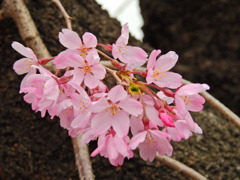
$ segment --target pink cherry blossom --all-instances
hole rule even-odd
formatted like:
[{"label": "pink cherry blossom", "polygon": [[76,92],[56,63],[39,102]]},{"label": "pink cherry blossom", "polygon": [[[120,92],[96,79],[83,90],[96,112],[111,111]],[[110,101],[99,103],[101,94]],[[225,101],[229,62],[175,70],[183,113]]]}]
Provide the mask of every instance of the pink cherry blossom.
[{"label": "pink cherry blossom", "polygon": [[147,75],[146,80],[148,84],[153,83],[159,86],[160,87],[177,88],[178,87],[182,84],[182,79],[181,75],[172,72],[168,72],[176,63],[178,59],[178,55],[175,52],[171,51],[164,55],[161,55],[156,61],[157,56],[159,55],[161,51],[159,50],[154,50],[150,55],[147,66]]},{"label": "pink cherry blossom", "polygon": [[175,94],[175,103],[179,110],[179,111],[183,112],[186,110],[192,111],[195,112],[201,111],[203,108],[203,104],[205,103],[205,99],[197,93],[205,92],[203,91],[209,90],[209,86],[206,84],[187,84],[189,85],[185,85],[178,89]]},{"label": "pink cherry blossom", "polygon": [[12,48],[16,50],[19,53],[24,56],[26,57],[21,59],[20,59],[14,63],[13,68],[17,74],[21,75],[22,74],[29,73],[34,73],[36,72],[35,68],[32,67],[32,65],[38,65],[38,60],[36,56],[33,51],[29,48],[25,47],[21,44],[17,42],[13,42],[12,44]]},{"label": "pink cherry blossom", "polygon": [[134,135],[131,140],[129,144],[129,147],[134,150],[138,147],[139,149],[141,158],[145,160],[153,161],[157,152],[161,155],[166,155],[171,156],[173,150],[171,145],[169,142],[170,136],[166,133],[159,130],[158,129],[155,125],[151,123],[147,126],[142,123],[141,119],[136,117],[132,117],[131,122],[132,123],[131,127],[135,125],[134,124],[138,123],[137,127],[141,127],[138,130],[138,132],[135,128],[133,135]]},{"label": "pink cherry blossom", "polygon": [[129,158],[133,157],[133,152],[129,148],[127,142],[129,141],[129,137],[127,136],[122,137],[118,137],[116,133],[112,130],[107,133],[99,136],[98,141],[98,145],[97,149],[94,150],[91,155],[92,157],[97,155],[98,154],[107,158],[109,158],[110,163],[115,166],[122,165],[125,157]]},{"label": "pink cherry blossom", "polygon": [[85,61],[81,56],[76,55],[76,59],[79,59],[79,64],[77,68],[76,66],[72,72],[73,77],[71,81],[76,84],[80,85],[83,81],[85,85],[91,89],[95,88],[98,86],[102,85],[100,81],[100,80],[104,79],[106,72],[106,68],[105,70],[104,66],[99,63],[99,56],[95,56],[97,55],[94,53],[89,53],[86,57]]},{"label": "pink cherry blossom", "polygon": [[187,140],[191,135],[192,137],[192,132],[200,134],[202,134],[202,130],[195,122],[194,124],[194,128],[192,129],[190,129],[186,121],[184,120],[178,120],[174,123],[174,127],[167,127],[162,131],[164,131],[170,135],[172,140],[175,141],[179,141],[183,139]]},{"label": "pink cherry blossom", "polygon": [[129,31],[128,26],[126,23],[122,28],[121,36],[117,39],[116,43],[112,45],[112,54],[115,59],[117,58],[124,63],[129,64],[137,64],[135,63],[142,65],[146,62],[147,54],[144,50],[138,47],[131,46],[127,46],[129,37]]},{"label": "pink cherry blossom", "polygon": [[81,56],[86,56],[91,49],[96,47],[97,45],[97,40],[95,36],[91,33],[87,32],[82,35],[83,43],[81,39],[76,32],[73,31],[68,29],[62,29],[62,32],[59,33],[59,39],[61,44],[67,48],[72,50],[76,50]]},{"label": "pink cherry blossom", "polygon": [[93,117],[91,127],[92,125],[93,131],[97,134],[101,135],[100,134],[104,133],[112,127],[116,132],[119,137],[122,137],[127,135],[129,127],[130,122],[129,117],[130,114],[134,116],[138,116],[139,115],[143,112],[142,105],[141,103],[134,99],[130,98],[129,98],[127,93],[121,85],[118,85],[114,87],[107,93],[107,97],[103,97],[97,101],[92,104],[91,110],[94,114],[95,112],[97,114]]}]

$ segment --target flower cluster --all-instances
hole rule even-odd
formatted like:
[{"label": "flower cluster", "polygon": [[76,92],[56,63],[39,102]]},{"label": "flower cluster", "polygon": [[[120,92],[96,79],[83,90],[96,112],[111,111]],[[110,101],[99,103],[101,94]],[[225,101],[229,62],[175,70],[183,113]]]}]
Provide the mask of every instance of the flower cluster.
[{"label": "flower cluster", "polygon": [[[133,157],[133,151],[138,147],[141,159],[152,161],[156,154],[171,156],[173,149],[170,142],[189,138],[194,133],[202,133],[201,128],[195,123],[190,114],[189,111],[197,112],[202,110],[205,99],[198,94],[210,88],[205,84],[194,84],[182,85],[182,75],[169,71],[176,63],[178,59],[178,55],[173,51],[160,55],[161,50],[153,50],[149,56],[142,48],[128,45],[129,31],[126,23],[122,28],[122,33],[115,43],[106,45],[98,43],[96,37],[92,34],[87,32],[80,38],[76,32],[68,29],[64,29],[59,34],[60,43],[67,49],[53,58],[42,59],[38,59],[32,50],[24,46],[17,42],[12,42],[12,47],[18,52],[25,57],[15,62],[13,68],[18,75],[26,74],[21,83],[20,93],[25,93],[24,100],[31,105],[33,110],[41,112],[43,118],[47,112],[52,118],[57,115],[60,119],[60,125],[64,128],[68,130],[70,136],[75,137],[82,133],[82,139],[83,143],[88,143],[97,139],[98,147],[92,152],[91,157],[99,154],[109,159],[110,163],[115,166],[123,164],[124,158],[129,158]],[[112,75],[116,81],[115,86],[110,87],[104,83],[107,75]],[[57,73],[48,71],[43,65],[53,60]],[[142,82],[135,77],[142,76]],[[139,68],[145,64],[147,68]],[[101,61],[102,58],[110,62]]]}]

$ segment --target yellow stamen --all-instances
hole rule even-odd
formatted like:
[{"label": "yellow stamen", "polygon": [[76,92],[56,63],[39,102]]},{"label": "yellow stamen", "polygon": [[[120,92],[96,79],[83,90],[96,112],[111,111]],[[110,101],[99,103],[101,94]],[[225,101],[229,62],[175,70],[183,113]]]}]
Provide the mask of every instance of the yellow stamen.
[{"label": "yellow stamen", "polygon": [[189,103],[193,103],[191,102],[193,101],[189,100],[189,96],[183,96],[182,98],[187,106]]},{"label": "yellow stamen", "polygon": [[153,74],[153,78],[154,76],[155,80],[159,80],[166,76],[166,73],[161,71],[159,70],[161,69],[156,69]]},{"label": "yellow stamen", "polygon": [[153,134],[147,133],[144,143],[143,141],[142,144],[149,144],[149,147],[152,148],[153,148],[153,144],[156,143],[157,143],[156,138],[153,136],[151,135]]},{"label": "yellow stamen", "polygon": [[91,67],[88,65],[87,64],[84,68],[85,74],[91,73],[92,71],[91,72]]}]

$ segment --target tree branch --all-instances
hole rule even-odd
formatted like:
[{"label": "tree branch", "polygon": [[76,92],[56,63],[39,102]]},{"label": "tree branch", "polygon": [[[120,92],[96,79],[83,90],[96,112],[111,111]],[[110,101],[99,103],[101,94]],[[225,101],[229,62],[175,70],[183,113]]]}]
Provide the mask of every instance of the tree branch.
[{"label": "tree branch", "polygon": [[171,167],[179,172],[184,174],[189,177],[195,180],[207,180],[206,178],[199,173],[193,169],[178,161],[166,156],[160,156],[158,153],[156,156],[156,160],[157,160],[162,163],[170,167]]},{"label": "tree branch", "polygon": [[72,19],[68,14],[63,6],[59,0],[52,0],[52,2],[56,4],[62,13],[65,19],[67,26],[68,29],[72,30],[72,26],[71,21]]},{"label": "tree branch", "polygon": [[49,52],[43,42],[39,34],[27,8],[23,1],[24,0],[4,0],[3,2],[2,9],[4,12],[3,14],[8,16],[12,18],[15,22],[18,28],[19,32],[20,35],[22,39],[26,44],[26,46],[31,47],[36,54],[39,59],[51,57]]}]

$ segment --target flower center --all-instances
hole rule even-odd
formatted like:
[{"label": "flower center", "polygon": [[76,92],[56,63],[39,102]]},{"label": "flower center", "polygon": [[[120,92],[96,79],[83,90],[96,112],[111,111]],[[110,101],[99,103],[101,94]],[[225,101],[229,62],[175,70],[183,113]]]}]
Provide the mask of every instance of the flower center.
[{"label": "flower center", "polygon": [[119,44],[118,49],[122,54],[126,54],[127,49],[128,49],[124,44],[123,42],[122,45],[120,45]]},{"label": "flower center", "polygon": [[149,147],[152,148],[153,148],[153,144],[158,142],[156,140],[156,139],[152,134],[148,133],[147,133],[146,137],[143,143],[142,141],[142,144],[149,144]]},{"label": "flower center", "polygon": [[79,109],[80,109],[82,113],[86,113],[87,111],[87,106],[85,101],[81,100],[80,99],[79,105]]},{"label": "flower center", "polygon": [[92,68],[88,65],[87,64],[84,68],[85,75],[86,74],[88,74],[92,72],[91,69]]},{"label": "flower center", "polygon": [[183,96],[182,98],[186,105],[188,105],[189,103],[193,103],[192,102],[189,98],[189,96]]},{"label": "flower center", "polygon": [[86,56],[88,53],[88,48],[83,45],[77,50],[79,51],[81,56]]},{"label": "flower center", "polygon": [[24,59],[23,63],[24,61],[25,66],[22,67],[22,69],[24,69],[28,71],[32,70],[34,68],[30,67],[35,64],[35,62],[31,60],[27,59]]},{"label": "flower center", "polygon": [[116,115],[116,114],[119,109],[119,107],[115,104],[114,104],[110,106],[109,109],[109,111],[113,114],[111,115]]},{"label": "flower center", "polygon": [[159,70],[161,69],[156,69],[153,74],[153,76],[155,80],[159,80],[166,76],[166,73],[162,71]]}]

